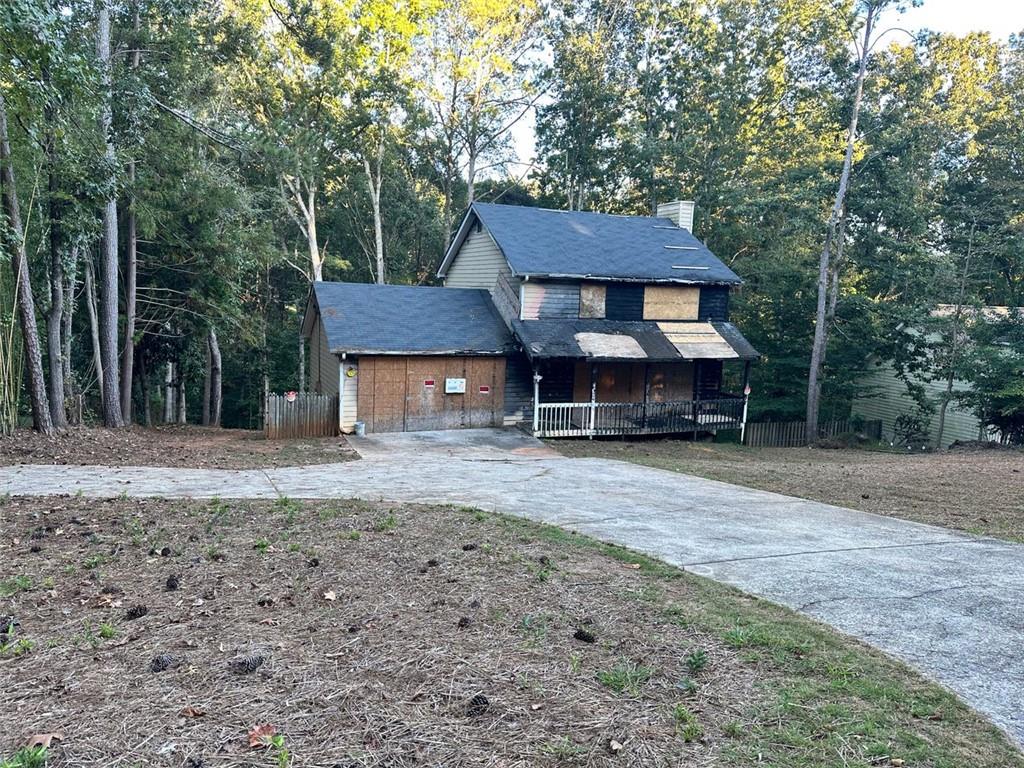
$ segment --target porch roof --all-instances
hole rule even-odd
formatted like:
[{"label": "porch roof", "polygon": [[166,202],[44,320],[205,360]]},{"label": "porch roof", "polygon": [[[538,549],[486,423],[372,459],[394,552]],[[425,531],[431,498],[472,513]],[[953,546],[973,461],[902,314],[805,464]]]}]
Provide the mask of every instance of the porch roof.
[{"label": "porch roof", "polygon": [[615,321],[596,319],[566,319],[562,320],[517,320],[513,322],[513,330],[529,357],[534,359],[559,358],[606,360],[644,360],[659,362],[704,359],[756,359],[760,355],[733,324],[725,322],[687,322]]}]

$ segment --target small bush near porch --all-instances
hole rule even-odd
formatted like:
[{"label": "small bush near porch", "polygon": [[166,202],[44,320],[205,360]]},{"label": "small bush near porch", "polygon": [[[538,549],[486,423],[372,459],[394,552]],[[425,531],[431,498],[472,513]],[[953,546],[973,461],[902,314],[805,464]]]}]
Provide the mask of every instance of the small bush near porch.
[{"label": "small bush near porch", "polygon": [[903,766],[1024,768],[1024,757],[995,729],[945,691],[883,655],[786,610],[642,557],[555,529],[466,509],[352,503],[64,499],[0,500],[6,535],[0,543],[0,621],[6,623],[0,653],[0,764],[32,734],[60,732],[46,763],[53,768],[93,765],[172,766],[694,766]]}]

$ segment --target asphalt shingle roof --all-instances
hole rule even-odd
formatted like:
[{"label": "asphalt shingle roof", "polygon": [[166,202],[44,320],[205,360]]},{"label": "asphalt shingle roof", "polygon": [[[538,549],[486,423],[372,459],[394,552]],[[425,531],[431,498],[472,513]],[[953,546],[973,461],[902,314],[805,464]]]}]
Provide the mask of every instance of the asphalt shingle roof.
[{"label": "asphalt shingle roof", "polygon": [[742,281],[700,241],[689,232],[674,225],[670,219],[644,216],[624,216],[587,212],[575,212],[498,204],[474,203],[471,210],[481,221],[500,248],[514,273],[518,275],[559,276],[616,280],[661,281],[696,284],[718,283],[737,284]]},{"label": "asphalt shingle roof", "polygon": [[317,282],[313,286],[331,353],[447,354],[500,355],[514,350],[514,341],[485,290],[332,282]]},{"label": "asphalt shingle roof", "polygon": [[[733,359],[752,360],[760,356],[733,324],[725,322],[660,324],[654,321],[615,321],[596,319],[551,319],[547,320],[515,320],[512,327],[530,358],[621,359],[636,359],[648,362],[667,362],[701,358],[706,359]],[[691,358],[683,354],[688,347],[674,343],[664,331],[662,325],[670,326],[677,331],[689,325],[696,327],[711,325],[723,344],[728,354],[716,355],[697,354]],[[606,355],[580,344],[580,338],[593,337],[627,337],[635,341],[632,354],[624,355],[613,352]],[[608,350],[620,348],[624,345],[612,344]]]}]

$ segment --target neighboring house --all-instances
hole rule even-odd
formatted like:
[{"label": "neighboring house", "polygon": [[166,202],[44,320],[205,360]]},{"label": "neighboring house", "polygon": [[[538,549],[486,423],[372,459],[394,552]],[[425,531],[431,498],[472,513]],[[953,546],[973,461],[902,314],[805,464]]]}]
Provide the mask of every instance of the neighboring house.
[{"label": "neighboring house", "polygon": [[482,425],[480,396],[491,404],[491,423],[530,423],[535,434],[553,436],[692,432],[739,428],[745,416],[745,396],[722,392],[723,364],[737,363],[744,383],[757,353],[729,320],[729,295],[741,280],[690,233],[693,203],[677,202],[659,206],[659,217],[623,216],[476,203],[469,209],[438,271],[445,288],[318,283],[314,287],[302,329],[312,346],[311,387],[332,394],[342,380],[341,428],[347,432],[359,420],[371,431],[427,429]]},{"label": "neighboring house", "polygon": [[[852,405],[852,412],[868,420],[881,420],[883,439],[891,441],[897,438],[895,428],[900,417],[916,417],[920,411],[918,403],[910,394],[906,383],[899,375],[890,361],[876,359],[869,362],[869,372],[859,380],[859,387],[868,394],[856,397]],[[943,428],[942,444],[945,448],[955,441],[998,440],[998,433],[985,428],[971,410],[963,407],[954,398],[947,407]],[[923,391],[924,396],[933,407],[932,412],[928,414],[926,427],[928,444],[934,445],[938,435],[939,409],[945,396],[947,384],[945,380],[929,380],[914,376],[910,382]],[[1011,312],[1009,307],[989,306],[982,309],[981,318],[991,321],[1004,318]],[[931,313],[937,318],[951,318],[956,306],[941,304]],[[970,383],[955,378],[953,385],[954,393],[970,389]],[[941,337],[936,333],[931,339],[937,342]],[[966,309],[967,313],[974,315],[974,310]]]}]

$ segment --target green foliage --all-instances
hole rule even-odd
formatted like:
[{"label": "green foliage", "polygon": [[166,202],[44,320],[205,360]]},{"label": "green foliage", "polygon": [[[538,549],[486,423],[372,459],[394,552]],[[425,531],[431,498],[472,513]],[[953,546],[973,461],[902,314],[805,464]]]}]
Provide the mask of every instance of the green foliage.
[{"label": "green foliage", "polygon": [[597,678],[599,682],[617,693],[628,693],[632,695],[638,694],[641,687],[649,681],[652,675],[652,670],[631,660],[624,659],[609,670],[602,670],[597,673]]},{"label": "green foliage", "polygon": [[0,759],[0,768],[45,768],[47,757],[47,749],[44,747],[25,747],[14,753],[10,759]]}]

